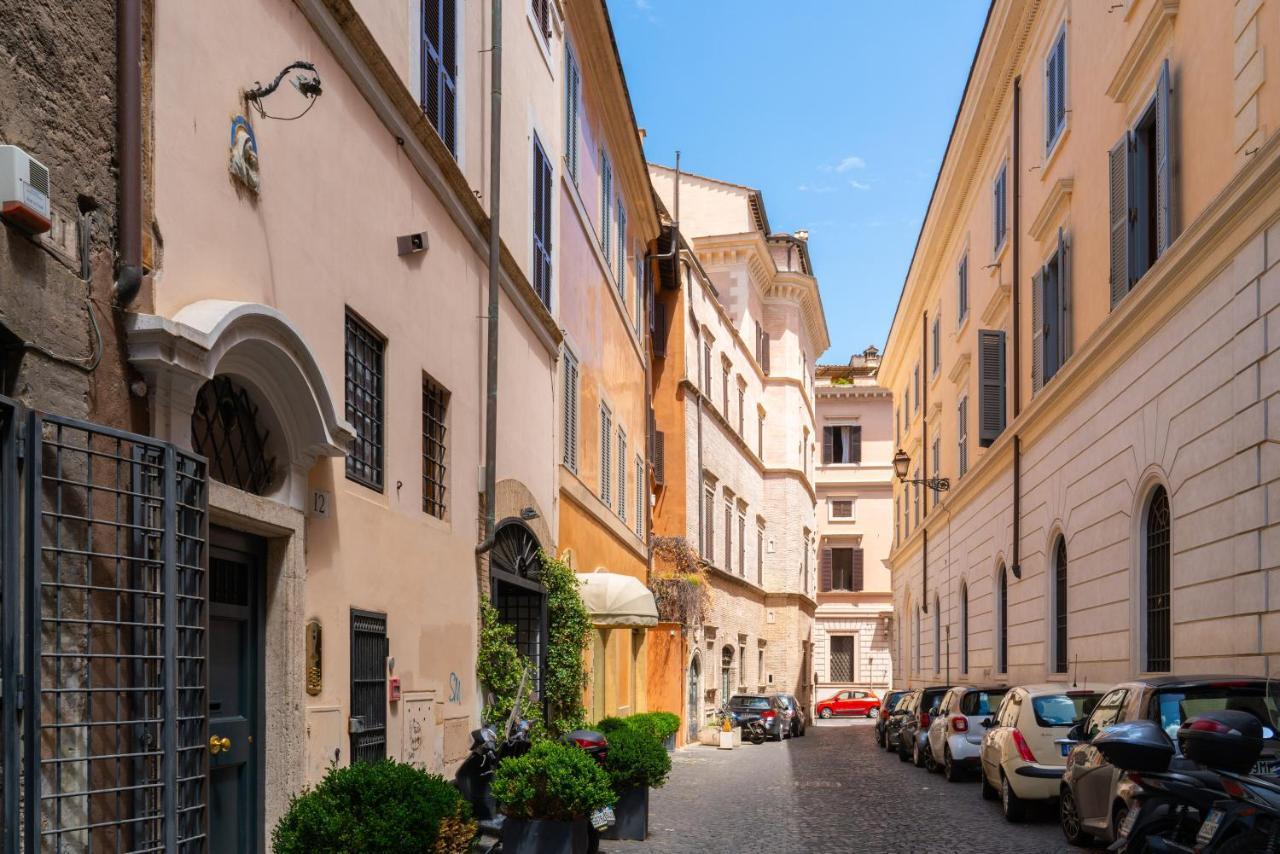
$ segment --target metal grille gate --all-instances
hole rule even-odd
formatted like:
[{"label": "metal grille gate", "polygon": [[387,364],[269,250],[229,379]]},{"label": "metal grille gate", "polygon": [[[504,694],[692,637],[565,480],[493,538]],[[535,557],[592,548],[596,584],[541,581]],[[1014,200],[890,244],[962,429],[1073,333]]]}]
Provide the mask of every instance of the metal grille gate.
[{"label": "metal grille gate", "polygon": [[387,668],[388,644],[386,615],[354,609],[351,613],[351,712],[352,718],[351,749],[353,762],[373,762],[386,758]]},{"label": "metal grille gate", "polygon": [[0,401],[0,534],[4,562],[0,595],[3,639],[4,825],[5,851],[16,851],[20,832],[26,851],[198,851],[204,849],[207,829],[207,572],[207,493],[204,461],[156,440],[68,418],[25,411],[8,400]]}]

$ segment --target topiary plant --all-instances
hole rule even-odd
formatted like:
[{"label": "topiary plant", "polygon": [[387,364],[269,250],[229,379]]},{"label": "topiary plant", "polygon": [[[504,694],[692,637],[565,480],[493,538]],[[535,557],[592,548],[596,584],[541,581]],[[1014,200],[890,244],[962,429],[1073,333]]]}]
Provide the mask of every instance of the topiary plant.
[{"label": "topiary plant", "polygon": [[593,725],[594,729],[607,735],[612,732],[620,728],[630,725],[630,718],[626,719],[612,716],[608,716],[601,719]]},{"label": "topiary plant", "polygon": [[469,850],[476,828],[469,806],[458,791],[440,776],[429,774],[406,764],[384,761],[331,769],[320,784],[295,796],[271,835],[275,854],[325,854],[350,851],[413,852],[435,851],[444,854],[460,854]]},{"label": "topiary plant", "polygon": [[679,731],[680,725],[680,716],[673,713],[662,711],[653,711],[655,712],[640,713],[630,716],[627,720],[632,721],[646,728],[660,741],[664,740]]},{"label": "topiary plant", "polygon": [[576,747],[549,740],[536,742],[525,755],[503,759],[492,777],[491,792],[503,813],[509,817],[532,820],[569,821],[587,816],[592,812],[615,801],[608,774],[586,753]]},{"label": "topiary plant", "polygon": [[671,768],[671,760],[660,740],[647,730],[647,726],[634,724],[620,728],[609,735],[609,744],[604,764],[615,792],[641,787],[658,787],[664,785]]}]

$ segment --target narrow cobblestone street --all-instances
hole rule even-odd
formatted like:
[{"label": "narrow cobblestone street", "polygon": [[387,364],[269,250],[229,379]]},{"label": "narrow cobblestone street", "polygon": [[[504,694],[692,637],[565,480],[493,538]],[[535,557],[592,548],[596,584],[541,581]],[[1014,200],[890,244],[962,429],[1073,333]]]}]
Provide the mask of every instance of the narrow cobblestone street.
[{"label": "narrow cobblestone street", "polygon": [[669,784],[652,795],[650,837],[646,843],[605,843],[605,852],[701,852],[708,854],[827,852],[1064,852],[1079,851],[1065,844],[1054,813],[1047,809],[1023,825],[1008,824],[995,804],[981,800],[977,780],[953,785],[876,748],[869,720],[811,726],[804,738],[726,751],[705,747],[686,748],[675,755]]}]

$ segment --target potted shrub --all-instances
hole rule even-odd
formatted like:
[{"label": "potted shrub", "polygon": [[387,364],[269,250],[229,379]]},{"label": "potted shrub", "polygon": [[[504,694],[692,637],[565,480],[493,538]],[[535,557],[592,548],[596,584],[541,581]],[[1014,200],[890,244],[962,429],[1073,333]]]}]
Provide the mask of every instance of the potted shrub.
[{"label": "potted shrub", "polygon": [[522,756],[504,759],[495,771],[490,790],[506,818],[503,827],[503,851],[507,854],[586,854],[588,839],[588,816],[595,810],[612,803],[614,798],[607,773],[581,749],[554,741],[540,741]]},{"label": "potted shrub", "polygon": [[627,717],[627,722],[639,727],[650,733],[656,739],[663,744],[669,752],[675,749],[675,736],[681,726],[680,716],[670,712],[655,711],[657,712],[640,713]]},{"label": "potted shrub", "polygon": [[384,761],[331,769],[320,784],[295,796],[271,835],[275,854],[316,854],[347,851],[424,852],[459,854],[469,851],[477,829],[469,806],[458,791],[440,776],[429,774],[406,764]]},{"label": "potted shrub", "polygon": [[630,725],[615,730],[609,737],[609,746],[605,764],[613,790],[617,796],[615,810],[616,824],[605,832],[606,839],[644,840],[647,835],[649,788],[664,785],[671,768],[671,760],[660,740],[640,725]]}]

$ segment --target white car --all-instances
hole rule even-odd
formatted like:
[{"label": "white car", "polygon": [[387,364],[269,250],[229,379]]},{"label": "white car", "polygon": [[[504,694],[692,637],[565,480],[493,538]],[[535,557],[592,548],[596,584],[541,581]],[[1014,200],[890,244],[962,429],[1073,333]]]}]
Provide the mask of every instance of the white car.
[{"label": "white car", "polygon": [[957,782],[969,771],[978,769],[983,738],[988,720],[1008,689],[1003,686],[954,686],[944,695],[935,712],[930,713],[931,721],[928,732],[929,752],[932,771],[940,767],[949,782]]}]

